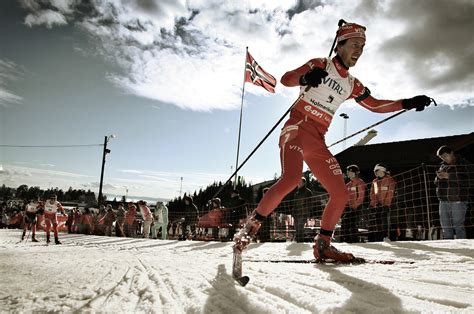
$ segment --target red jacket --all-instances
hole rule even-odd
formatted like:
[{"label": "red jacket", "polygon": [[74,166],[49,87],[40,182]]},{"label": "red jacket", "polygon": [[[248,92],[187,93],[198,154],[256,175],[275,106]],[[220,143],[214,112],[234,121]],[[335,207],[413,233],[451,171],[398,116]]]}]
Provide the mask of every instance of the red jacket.
[{"label": "red jacket", "polygon": [[366,186],[365,182],[361,179],[357,177],[347,183],[346,186],[347,189],[349,194],[348,207],[355,209],[359,207],[363,202],[365,197]]},{"label": "red jacket", "polygon": [[371,189],[370,194],[370,207],[376,207],[377,205],[386,206],[390,206],[394,195],[396,185],[396,181],[389,175],[385,175],[381,180],[377,178],[373,180]]},{"label": "red jacket", "polygon": [[136,213],[137,209],[136,207],[129,207],[129,210],[126,212],[125,217],[125,223],[131,225],[134,223],[136,217]]}]

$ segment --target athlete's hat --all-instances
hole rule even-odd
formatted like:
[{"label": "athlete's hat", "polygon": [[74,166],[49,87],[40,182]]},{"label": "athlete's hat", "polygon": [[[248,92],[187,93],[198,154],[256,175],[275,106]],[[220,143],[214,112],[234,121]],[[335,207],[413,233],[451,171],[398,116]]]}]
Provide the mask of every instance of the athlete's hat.
[{"label": "athlete's hat", "polygon": [[366,38],[365,33],[366,27],[363,26],[355,23],[348,23],[343,25],[338,29],[337,34],[337,41],[338,43],[344,40],[346,40],[350,38]]}]

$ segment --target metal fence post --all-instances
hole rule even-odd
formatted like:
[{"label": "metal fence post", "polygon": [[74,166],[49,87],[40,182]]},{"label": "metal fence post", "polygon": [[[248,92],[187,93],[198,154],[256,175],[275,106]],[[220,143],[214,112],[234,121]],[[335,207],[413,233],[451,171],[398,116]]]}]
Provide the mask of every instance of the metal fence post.
[{"label": "metal fence post", "polygon": [[422,165],[423,173],[425,190],[426,204],[427,211],[428,227],[428,239],[432,241],[431,226],[430,207],[429,197],[428,190],[427,179],[426,166],[423,162]]}]

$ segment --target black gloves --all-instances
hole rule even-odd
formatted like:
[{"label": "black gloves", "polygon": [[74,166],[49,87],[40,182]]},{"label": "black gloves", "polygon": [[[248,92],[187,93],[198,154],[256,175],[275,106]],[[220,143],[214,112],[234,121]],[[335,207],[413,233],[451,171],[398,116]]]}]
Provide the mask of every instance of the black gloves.
[{"label": "black gloves", "polygon": [[316,87],[320,84],[321,84],[323,78],[325,78],[328,74],[324,69],[318,68],[317,67],[309,71],[300,77],[300,85],[304,86],[308,85],[312,87]]},{"label": "black gloves", "polygon": [[416,108],[416,111],[423,111],[425,107],[429,106],[431,102],[431,98],[425,95],[419,95],[412,98],[402,100],[402,107],[405,109],[409,110],[415,108]]}]

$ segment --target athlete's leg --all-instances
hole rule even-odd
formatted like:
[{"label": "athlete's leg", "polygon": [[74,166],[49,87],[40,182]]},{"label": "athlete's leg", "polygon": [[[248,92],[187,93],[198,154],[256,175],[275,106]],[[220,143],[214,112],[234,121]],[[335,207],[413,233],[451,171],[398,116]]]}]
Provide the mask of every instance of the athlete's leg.
[{"label": "athlete's leg", "polygon": [[264,195],[257,207],[256,212],[262,216],[267,217],[279,205],[283,198],[297,186],[300,181],[303,167],[303,153],[298,136],[293,139],[286,142],[283,140],[280,146],[280,158],[282,170],[282,174],[280,178]]},{"label": "athlete's leg", "polygon": [[314,175],[327,191],[330,198],[323,212],[321,220],[321,228],[327,230],[333,230],[341,216],[348,199],[348,194],[339,164],[327,148],[324,142],[316,137],[313,137],[312,140],[305,139],[304,144],[304,159],[307,164]]},{"label": "athlete's leg", "polygon": [[297,186],[301,179],[303,164],[303,155],[297,127],[292,127],[289,132],[285,127],[280,138],[280,158],[282,170],[282,174],[280,178],[264,195],[257,207],[247,219],[245,224],[241,230],[234,236],[235,248],[241,251],[247,247],[250,242],[252,237],[257,233],[266,217],[268,217],[280,203],[285,196]]}]

